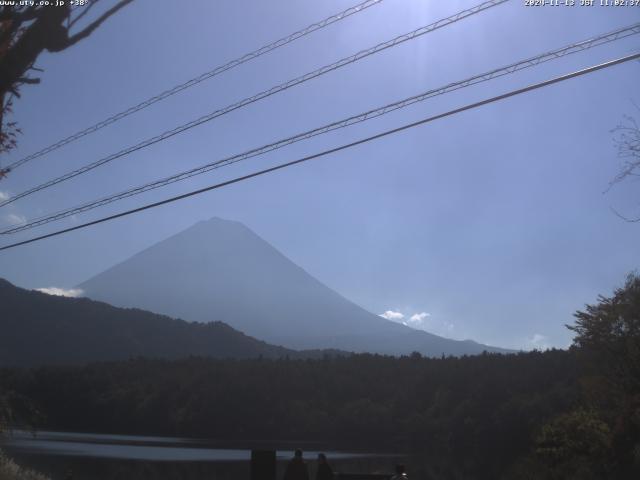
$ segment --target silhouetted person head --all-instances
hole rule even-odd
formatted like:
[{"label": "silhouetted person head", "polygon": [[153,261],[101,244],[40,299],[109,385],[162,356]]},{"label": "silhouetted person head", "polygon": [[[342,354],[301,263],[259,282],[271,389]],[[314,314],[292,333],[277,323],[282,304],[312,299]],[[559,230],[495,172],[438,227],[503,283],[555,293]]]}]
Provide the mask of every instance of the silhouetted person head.
[{"label": "silhouetted person head", "polygon": [[405,468],[403,464],[397,464],[395,468],[396,474],[400,475],[405,473]]},{"label": "silhouetted person head", "polygon": [[307,466],[302,457],[303,453],[301,449],[296,449],[294,453],[294,457],[290,461],[286,468],[283,480],[309,480],[309,474],[307,468]]},{"label": "silhouetted person head", "polygon": [[332,470],[330,466],[324,453],[318,453],[318,463],[316,471],[316,476],[315,480],[334,480],[334,475]]}]

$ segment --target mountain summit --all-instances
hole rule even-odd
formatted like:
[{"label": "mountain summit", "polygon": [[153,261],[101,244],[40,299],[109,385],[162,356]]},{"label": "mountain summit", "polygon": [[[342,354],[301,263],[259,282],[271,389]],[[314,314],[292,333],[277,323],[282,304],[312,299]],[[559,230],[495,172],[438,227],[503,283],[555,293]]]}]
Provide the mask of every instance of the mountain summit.
[{"label": "mountain summit", "polygon": [[391,322],[361,308],[321,283],[241,223],[215,218],[199,223],[148,248],[80,285],[86,296],[122,307],[135,307],[191,321],[205,322],[222,321],[247,334],[265,341],[297,349],[316,348],[337,348],[351,351],[402,354],[418,351],[426,355],[470,354],[500,350],[470,341],[454,341]]}]

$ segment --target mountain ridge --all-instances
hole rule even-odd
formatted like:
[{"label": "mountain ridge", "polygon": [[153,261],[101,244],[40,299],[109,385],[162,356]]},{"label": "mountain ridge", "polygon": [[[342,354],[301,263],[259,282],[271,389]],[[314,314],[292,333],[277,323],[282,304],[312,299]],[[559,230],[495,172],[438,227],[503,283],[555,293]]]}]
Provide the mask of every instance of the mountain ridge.
[{"label": "mountain ridge", "polygon": [[216,318],[253,337],[295,349],[332,348],[351,351],[390,354],[406,354],[416,351],[430,356],[473,354],[485,351],[502,352],[506,350],[470,342],[447,339],[387,320],[365,310],[322,283],[240,222],[214,218],[196,224],[139,252],[79,285],[86,296],[122,307],[135,307],[192,321],[204,322]]},{"label": "mountain ridge", "polygon": [[251,358],[318,358],[325,354],[347,354],[346,352],[326,351],[313,351],[301,352],[270,344],[246,335],[219,321],[206,323],[188,322],[134,308],[120,308],[86,298],[73,298],[51,295],[33,290],[22,289],[0,278],[0,302],[4,314],[0,318],[0,366],[15,366],[28,367],[50,365],[81,364],[86,362],[125,360],[135,357],[161,358],[170,360],[195,356],[242,359]]}]

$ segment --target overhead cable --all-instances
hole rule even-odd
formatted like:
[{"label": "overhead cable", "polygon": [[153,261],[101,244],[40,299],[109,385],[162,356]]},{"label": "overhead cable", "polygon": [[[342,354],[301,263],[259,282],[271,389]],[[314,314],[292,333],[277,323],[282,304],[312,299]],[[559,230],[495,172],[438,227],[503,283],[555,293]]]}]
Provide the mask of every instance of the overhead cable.
[{"label": "overhead cable", "polygon": [[102,218],[82,224],[60,230],[22,241],[0,247],[0,251],[6,250],[102,223],[174,202],[243,181],[305,162],[316,159],[406,130],[450,116],[486,105],[570,79],[581,76],[640,58],[640,52],[613,60],[534,84],[458,108],[367,137],[362,139],[295,160],[193,191]]},{"label": "overhead cable", "polygon": [[12,196],[6,200],[0,202],[0,207],[10,204],[19,199],[53,186],[99,167],[117,159],[157,143],[231,112],[258,101],[358,61],[372,55],[414,39],[506,2],[510,0],[489,0],[473,7],[462,11],[433,23],[361,51],[357,53],[276,86],[223,108],[217,110],[129,147],[74,170],[34,187]]},{"label": "overhead cable", "polygon": [[30,161],[43,156],[79,139],[96,132],[103,128],[180,92],[234,68],[257,58],[276,49],[291,43],[309,34],[349,17],[381,2],[383,0],[367,0],[308,26],[287,36],[270,43],[260,48],[228,62],[198,76],[164,91],[141,102],[136,105],[111,116],[93,125],[60,140],[40,150],[24,157],[8,165],[5,170],[12,171]]},{"label": "overhead cable", "polygon": [[356,115],[307,131],[222,159],[117,193],[100,199],[24,222],[1,231],[0,234],[11,234],[33,228],[81,213],[136,195],[202,174],[244,160],[261,155],[310,138],[366,121],[440,95],[506,75],[575,53],[640,33],[640,22],[553,50],[455,82]]}]

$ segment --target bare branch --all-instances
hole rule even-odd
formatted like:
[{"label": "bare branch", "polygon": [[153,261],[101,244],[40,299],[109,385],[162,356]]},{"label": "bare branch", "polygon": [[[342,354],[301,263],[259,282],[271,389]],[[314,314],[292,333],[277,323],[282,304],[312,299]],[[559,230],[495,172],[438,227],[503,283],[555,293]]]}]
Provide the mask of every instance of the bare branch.
[{"label": "bare branch", "polygon": [[121,9],[132,2],[134,0],[122,0],[115,5],[115,6],[108,10],[102,15],[84,29],[76,34],[68,38],[65,48],[73,45],[79,41],[87,37],[105,21]]},{"label": "bare branch", "polygon": [[609,189],[629,176],[635,176],[640,169],[640,129],[635,118],[625,114],[623,122],[611,131],[617,135],[613,140],[615,146],[619,157],[625,160],[620,171],[611,181],[609,185]]},{"label": "bare branch", "polygon": [[76,18],[72,20],[69,24],[69,30],[82,18],[91,10],[91,8],[97,4],[99,0],[94,0],[90,2],[88,6],[81,11]]},{"label": "bare branch", "polygon": [[37,78],[23,77],[19,79],[18,78],[18,82],[22,84],[39,84],[41,79]]},{"label": "bare branch", "polygon": [[[622,122],[610,131],[614,135],[613,142],[616,149],[618,158],[623,159],[620,170],[616,176],[610,181],[605,193],[612,189],[615,185],[625,180],[631,179],[636,180],[640,175],[640,129],[638,123],[635,118],[630,115],[624,115]],[[621,214],[612,207],[609,207],[615,215],[626,222],[633,223],[640,223],[640,216],[635,218],[626,216]],[[640,113],[640,107],[632,99],[631,102]]]},{"label": "bare branch", "polygon": [[626,222],[631,223],[635,223],[640,222],[640,217],[634,218],[630,218],[623,215],[616,210],[612,207],[610,205],[610,210],[618,217]]}]

